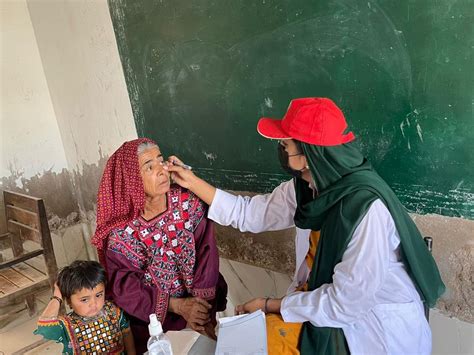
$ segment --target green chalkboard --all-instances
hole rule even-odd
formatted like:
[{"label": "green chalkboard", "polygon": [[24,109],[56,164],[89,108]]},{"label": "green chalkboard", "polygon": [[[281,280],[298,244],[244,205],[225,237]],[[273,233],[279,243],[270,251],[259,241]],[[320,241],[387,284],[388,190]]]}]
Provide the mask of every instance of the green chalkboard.
[{"label": "green chalkboard", "polygon": [[109,0],[109,6],[139,135],[156,139],[165,154],[177,153],[189,164],[195,166],[200,175],[221,187],[236,190],[267,191],[286,178],[276,160],[276,143],[262,138],[256,132],[256,124],[260,116],[282,117],[291,98],[321,96],[332,98],[343,109],[363,151],[409,209],[419,213],[435,213],[474,219],[474,82],[473,73],[474,29],[474,0],[391,0],[371,1],[342,0],[322,1],[299,0],[259,1],[227,0],[165,0],[143,1]]}]

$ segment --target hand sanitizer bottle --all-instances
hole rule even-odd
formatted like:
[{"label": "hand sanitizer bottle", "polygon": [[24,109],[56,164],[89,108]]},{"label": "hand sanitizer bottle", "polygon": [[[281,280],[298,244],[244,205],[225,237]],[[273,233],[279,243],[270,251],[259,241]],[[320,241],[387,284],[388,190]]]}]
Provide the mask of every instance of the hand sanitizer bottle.
[{"label": "hand sanitizer bottle", "polygon": [[163,332],[162,326],[160,322],[157,318],[156,314],[150,314],[149,316],[150,322],[148,327],[149,331],[150,337],[147,343],[148,355],[173,355],[171,344],[169,339]]}]

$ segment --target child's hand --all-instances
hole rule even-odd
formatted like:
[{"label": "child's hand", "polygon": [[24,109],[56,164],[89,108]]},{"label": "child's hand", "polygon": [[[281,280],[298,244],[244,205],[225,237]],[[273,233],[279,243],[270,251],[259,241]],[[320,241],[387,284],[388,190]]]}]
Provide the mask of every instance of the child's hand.
[{"label": "child's hand", "polygon": [[56,281],[56,283],[54,284],[54,288],[53,295],[50,300],[48,304],[41,315],[39,319],[40,321],[44,320],[48,321],[53,319],[57,319],[58,314],[61,309],[62,301],[62,295]]},{"label": "child's hand", "polygon": [[60,297],[58,298],[62,299],[62,295],[57,283],[58,282],[55,282],[54,287],[53,296]]}]

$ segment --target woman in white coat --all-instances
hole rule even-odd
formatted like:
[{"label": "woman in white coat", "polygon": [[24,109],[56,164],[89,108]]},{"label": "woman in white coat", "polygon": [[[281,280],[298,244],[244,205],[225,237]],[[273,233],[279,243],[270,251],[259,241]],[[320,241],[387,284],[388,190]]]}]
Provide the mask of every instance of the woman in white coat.
[{"label": "woman in white coat", "polygon": [[[256,130],[265,137],[280,140],[279,153],[282,166],[295,176],[294,180],[283,183],[270,194],[250,197],[235,196],[213,187],[187,170],[171,163],[168,168],[176,182],[189,189],[210,205],[208,217],[223,225],[230,225],[243,231],[257,232],[284,229],[296,224],[296,270],[294,280],[287,295],[281,299],[257,298],[235,308],[238,313],[250,312],[261,309],[267,313],[280,314],[285,323],[299,323],[297,351],[290,349],[287,344],[279,348],[274,347],[269,337],[269,348],[291,353],[299,351],[303,354],[384,354],[429,354],[431,350],[431,333],[423,312],[423,301],[432,307],[445,289],[435,263],[414,223],[390,188],[378,175],[354,145],[352,132],[346,133],[347,125],[342,112],[331,100],[323,98],[293,99],[282,121],[262,117]],[[170,156],[170,161],[179,162],[178,158]]]}]

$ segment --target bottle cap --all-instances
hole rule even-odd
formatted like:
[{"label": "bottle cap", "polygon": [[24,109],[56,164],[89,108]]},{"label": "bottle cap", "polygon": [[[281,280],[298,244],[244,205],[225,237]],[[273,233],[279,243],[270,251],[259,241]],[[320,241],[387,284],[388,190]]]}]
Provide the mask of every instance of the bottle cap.
[{"label": "bottle cap", "polygon": [[149,317],[150,322],[148,327],[150,336],[158,336],[163,333],[163,331],[161,323],[157,318],[156,314],[150,314]]}]

